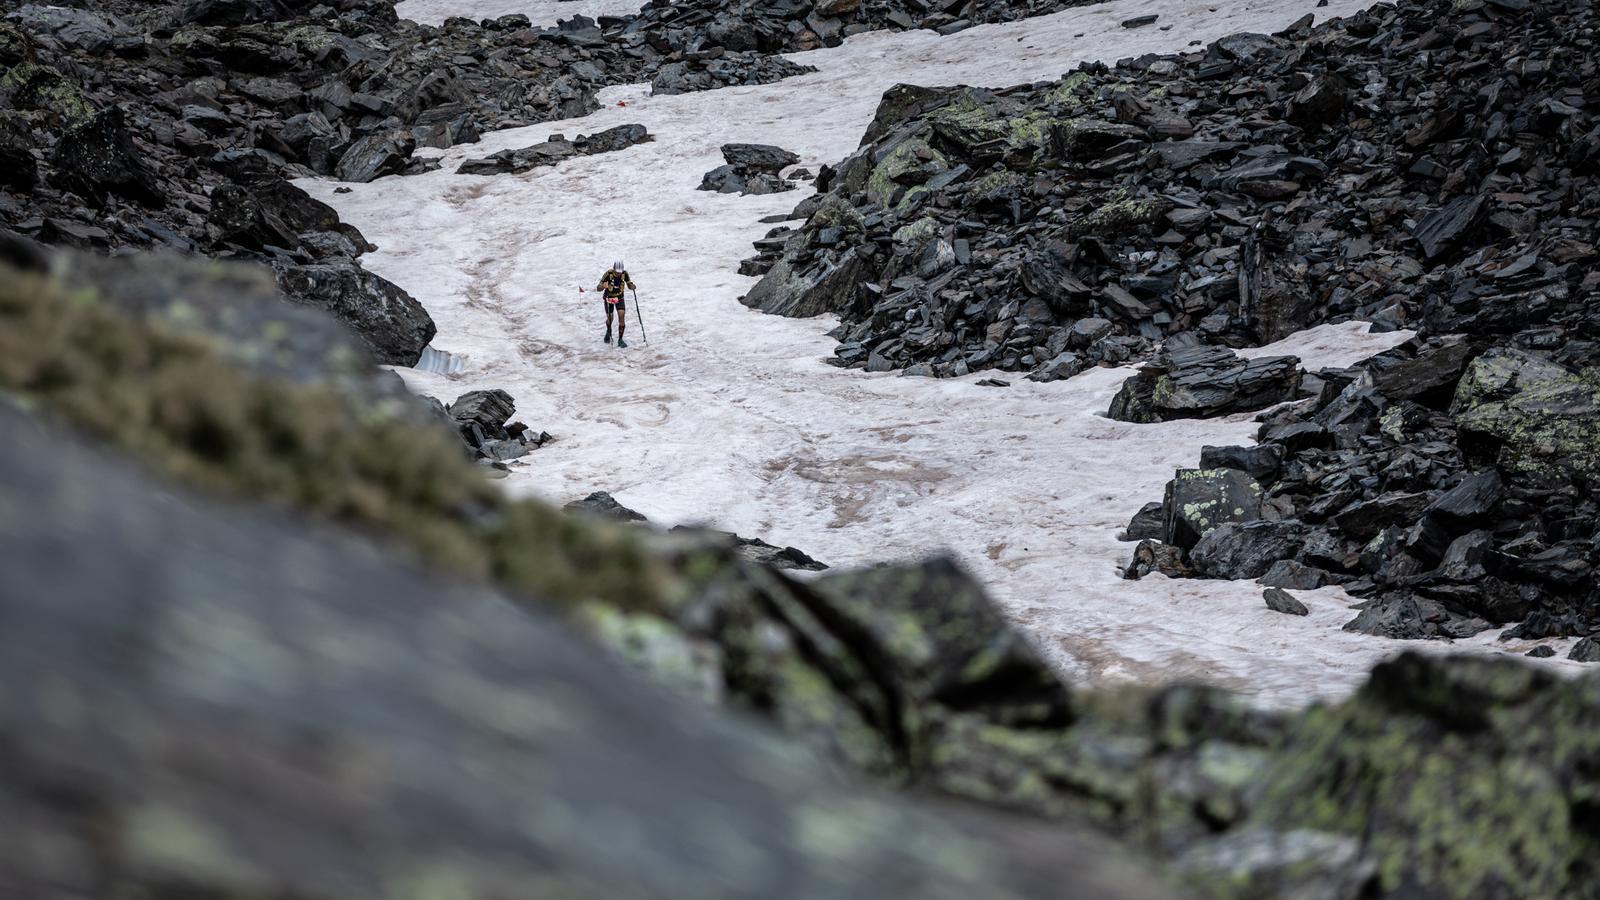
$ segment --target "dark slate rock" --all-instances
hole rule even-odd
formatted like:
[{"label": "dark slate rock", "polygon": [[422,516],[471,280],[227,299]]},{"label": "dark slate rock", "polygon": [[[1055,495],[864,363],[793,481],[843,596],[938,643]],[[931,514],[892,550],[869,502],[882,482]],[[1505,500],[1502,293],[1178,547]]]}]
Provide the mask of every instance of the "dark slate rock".
[{"label": "dark slate rock", "polygon": [[1109,415],[1122,421],[1153,422],[1185,418],[1204,418],[1228,413],[1255,410],[1295,397],[1302,375],[1297,358],[1287,356],[1246,359],[1225,348],[1202,346],[1164,352],[1127,381],[1113,400]]},{"label": "dark slate rock", "polygon": [[1595,662],[1600,662],[1600,640],[1590,635],[1577,642],[1570,651],[1567,658],[1574,661],[1590,663]]},{"label": "dark slate rock", "polygon": [[613,152],[654,140],[644,125],[630,124],[615,127],[592,135],[580,135],[576,140],[568,141],[556,136],[542,143],[519,149],[501,151],[488,157],[466,160],[457,168],[457,174],[491,175],[496,174],[517,174],[552,165],[579,156]]},{"label": "dark slate rock", "polygon": [[1532,658],[1551,658],[1556,656],[1556,651],[1548,645],[1539,645],[1526,653],[1525,655]]},{"label": "dark slate rock", "polygon": [[609,520],[621,522],[648,522],[647,517],[622,505],[607,492],[597,491],[582,499],[570,502],[564,507],[569,510],[575,510]]},{"label": "dark slate rock", "polygon": [[1471,345],[1463,339],[1455,338],[1424,348],[1413,357],[1398,358],[1386,353],[1362,364],[1371,385],[1384,396],[1396,400],[1420,399],[1445,392],[1441,406],[1448,402],[1448,395],[1459,380],[1473,353]]},{"label": "dark slate rock", "polygon": [[1333,519],[1343,533],[1362,542],[1369,540],[1390,525],[1411,526],[1429,506],[1433,498],[1429,493],[1391,491],[1369,500],[1350,505]]},{"label": "dark slate rock", "polygon": [[273,264],[280,287],[291,299],[329,312],[352,329],[380,362],[392,365],[413,366],[435,335],[435,325],[420,303],[398,286],[350,262],[329,260],[307,266],[281,262]]},{"label": "dark slate rock", "polygon": [[1491,627],[1487,621],[1466,615],[1453,612],[1440,602],[1423,597],[1400,595],[1372,601],[1342,630],[1398,639],[1409,640],[1470,637]]},{"label": "dark slate rock", "polygon": [[379,133],[364,137],[356,141],[343,155],[335,167],[334,174],[340,181],[365,183],[386,175],[398,174],[403,171],[415,148],[415,140],[407,133]]},{"label": "dark slate rock", "polygon": [[749,172],[768,172],[776,174],[783,169],[799,163],[801,158],[796,154],[778,147],[770,145],[739,143],[731,143],[722,146],[721,152],[726,162],[737,169]]},{"label": "dark slate rock", "polygon": [[1324,72],[1313,77],[1308,84],[1295,93],[1290,101],[1288,117],[1303,127],[1320,128],[1335,124],[1341,120],[1349,103],[1350,88],[1347,82],[1337,74]]},{"label": "dark slate rock", "polygon": [[806,263],[791,263],[787,258],[779,262],[767,276],[741,300],[743,304],[769,313],[794,317],[806,317],[842,310],[853,298],[859,277],[866,271],[866,261],[853,248],[834,260],[817,259]]},{"label": "dark slate rock", "polygon": [[1280,613],[1298,616],[1309,616],[1309,609],[1300,601],[1286,591],[1276,587],[1269,587],[1264,593],[1264,597],[1267,608]]},{"label": "dark slate rock", "polygon": [[1200,465],[1202,469],[1224,468],[1242,470],[1262,483],[1274,479],[1282,465],[1284,450],[1281,445],[1268,443],[1249,447],[1233,446],[1202,446]]},{"label": "dark slate rock", "polygon": [[142,36],[134,33],[127,24],[114,16],[88,10],[33,4],[28,4],[7,15],[5,19],[18,23],[22,29],[44,44],[96,55],[117,50],[130,51],[142,45]]},{"label": "dark slate rock", "polygon": [[[1177,170],[1185,170],[1205,161],[1229,158],[1249,145],[1242,142],[1194,139],[1155,143],[1151,148],[1165,166]],[[1197,214],[1210,217],[1206,210],[1175,210],[1174,213]]]},{"label": "dark slate rock", "polygon": [[1319,161],[1305,157],[1285,155],[1264,156],[1242,162],[1216,176],[1212,181],[1212,185],[1223,190],[1249,192],[1254,186],[1284,184],[1298,185],[1309,180],[1318,180],[1326,174],[1328,167]]},{"label": "dark slate rock", "polygon": [[1151,539],[1160,540],[1166,533],[1164,509],[1162,503],[1146,503],[1132,518],[1121,539],[1131,541]]},{"label": "dark slate rock", "polygon": [[487,440],[506,441],[510,436],[505,426],[516,412],[512,397],[501,389],[470,391],[462,395],[448,407],[449,415],[468,443],[475,447]]},{"label": "dark slate rock", "polygon": [[1456,197],[1421,219],[1414,230],[1413,235],[1422,248],[1425,255],[1430,260],[1441,256],[1459,247],[1469,238],[1485,217],[1486,205],[1483,196]]},{"label": "dark slate rock", "polygon": [[1279,559],[1271,565],[1260,579],[1261,584],[1271,587],[1299,590],[1313,590],[1334,582],[1333,576],[1327,571],[1290,559]]},{"label": "dark slate rock", "polygon": [[53,155],[53,164],[64,185],[89,197],[103,199],[108,194],[116,194],[152,207],[165,203],[165,194],[144,160],[142,152],[134,145],[125,123],[125,114],[120,106],[111,106],[62,136]]},{"label": "dark slate rock", "polygon": [[1177,471],[1173,480],[1168,482],[1162,506],[1164,513],[1164,538],[1166,542],[1186,549],[1193,548],[1203,537],[1225,524],[1256,521],[1261,515],[1261,487],[1254,479],[1242,472],[1231,469],[1185,470]]},{"label": "dark slate rock", "polygon": [[1503,495],[1503,480],[1496,469],[1487,469],[1482,471],[1469,475],[1431,504],[1427,513],[1454,528],[1464,527],[1483,520],[1490,514]]},{"label": "dark slate rock", "polygon": [[1263,428],[1262,440],[1283,446],[1287,450],[1291,452],[1325,448],[1331,446],[1332,440],[1326,428],[1314,422],[1295,422],[1282,425]]},{"label": "dark slate rock", "polygon": [[1243,523],[1230,522],[1213,529],[1190,550],[1190,561],[1196,574],[1205,577],[1232,579],[1261,579],[1276,563],[1296,556],[1303,542],[1303,528],[1299,523],[1250,521]]}]

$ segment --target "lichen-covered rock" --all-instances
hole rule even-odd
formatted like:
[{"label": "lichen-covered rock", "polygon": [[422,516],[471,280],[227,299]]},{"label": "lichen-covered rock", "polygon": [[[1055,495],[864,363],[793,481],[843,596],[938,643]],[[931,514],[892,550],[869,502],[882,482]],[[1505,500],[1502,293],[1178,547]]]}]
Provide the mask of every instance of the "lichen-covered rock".
[{"label": "lichen-covered rock", "polygon": [[1165,542],[1186,549],[1192,548],[1204,537],[1225,524],[1251,522],[1260,519],[1262,490],[1259,484],[1247,474],[1235,469],[1180,469],[1167,486],[1163,502]]},{"label": "lichen-covered rock", "polygon": [[1377,865],[1374,895],[1467,898],[1494,896],[1579,896],[1592,892],[1600,843],[1592,816],[1600,751],[1600,681],[1590,678],[1569,682],[1549,672],[1509,661],[1464,656],[1446,660],[1409,654],[1377,667],[1366,685],[1352,699],[1335,707],[1313,709],[1296,718],[1253,786],[1252,827],[1312,829],[1359,838],[1363,855]]},{"label": "lichen-covered rock", "polygon": [[[326,313],[285,301],[269,269],[240,263],[216,262],[170,254],[142,254],[110,259],[89,254],[57,253],[50,258],[53,275],[65,290],[85,292],[125,316],[163,330],[197,337],[218,351],[232,365],[243,370],[303,384],[336,388],[359,404],[386,405],[401,401],[411,406],[411,397],[392,374],[375,372],[362,344]],[[11,272],[9,283],[16,286],[19,273]]]},{"label": "lichen-covered rock", "polygon": [[1549,480],[1600,479],[1600,457],[1595,448],[1600,445],[1600,379],[1592,373],[1574,373],[1558,365],[1513,349],[1494,350],[1474,360],[1459,384],[1451,410],[1466,440],[1481,440],[1496,448],[1495,459],[1504,470]]}]

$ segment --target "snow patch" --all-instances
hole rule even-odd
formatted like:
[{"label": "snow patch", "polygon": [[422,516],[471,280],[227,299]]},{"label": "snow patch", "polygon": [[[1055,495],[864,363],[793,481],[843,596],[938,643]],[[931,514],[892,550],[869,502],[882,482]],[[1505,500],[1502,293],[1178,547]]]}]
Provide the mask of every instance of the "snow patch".
[{"label": "snow patch", "polygon": [[[386,178],[337,196],[327,182],[303,184],[381,247],[364,262],[423,301],[438,324],[437,347],[467,360],[460,374],[400,370],[413,389],[447,400],[469,388],[504,388],[515,397],[520,419],[560,437],[507,480],[508,489],[562,503],[602,488],[662,525],[699,522],[796,547],[837,567],[950,552],[977,576],[1059,670],[1072,679],[1202,680],[1234,687],[1270,704],[1291,705],[1346,693],[1378,659],[1406,649],[1443,650],[1341,632],[1350,599],[1336,589],[1297,593],[1312,610],[1304,619],[1267,611],[1258,584],[1121,578],[1117,569],[1133,548],[1115,537],[1142,503],[1158,499],[1175,468],[1195,465],[1202,445],[1249,443],[1258,427],[1248,416],[1139,426],[1103,415],[1128,370],[1098,369],[1046,386],[994,371],[947,381],[830,368],[832,320],[789,320],[753,312],[736,302],[755,282],[735,269],[769,227],[758,219],[789,210],[809,192],[739,198],[694,190],[728,141],[775,143],[800,154],[806,166],[836,162],[856,148],[883,92],[896,83],[1001,85],[1060,76],[1081,61],[1171,51],[1238,31],[1277,31],[1303,14],[1348,15],[1362,3],[1216,0],[1214,8],[1175,0],[1128,0],[942,37],[926,32],[861,35],[841,47],[797,56],[821,71],[771,85],[654,98],[641,85],[607,90],[605,108],[586,118],[490,134],[479,144],[446,150],[442,171]],[[453,175],[460,160],[534,143],[551,133],[591,133],[631,121],[647,125],[657,141],[512,177]],[[1353,323],[1316,329],[1259,352],[1294,352],[1311,368],[1352,363],[1404,339]],[[642,302],[630,305],[629,350],[604,345],[602,303],[592,289],[610,261],[628,259]],[[404,16],[567,14],[610,4],[479,0],[410,0]],[[1122,19],[1159,12],[1158,28],[1121,29]],[[978,386],[979,377],[1015,379],[1008,389]],[[651,340],[646,347],[633,317],[642,314]]]}]

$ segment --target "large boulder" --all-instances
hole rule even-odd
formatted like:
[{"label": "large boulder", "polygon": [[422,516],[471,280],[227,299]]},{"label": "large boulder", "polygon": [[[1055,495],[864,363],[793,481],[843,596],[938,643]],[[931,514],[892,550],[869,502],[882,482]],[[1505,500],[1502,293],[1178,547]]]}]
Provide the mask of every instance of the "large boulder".
[{"label": "large boulder", "polygon": [[191,336],[207,343],[238,368],[303,384],[335,386],[364,405],[409,396],[391,373],[380,373],[354,334],[325,311],[292,302],[280,292],[271,270],[262,266],[173,254],[143,254],[109,258],[91,254],[57,252],[47,264],[66,290],[88,294],[132,320]]},{"label": "large boulder", "polygon": [[800,163],[800,158],[797,154],[772,145],[740,143],[722,145],[721,152],[726,162],[738,169],[749,172],[767,172],[776,174],[785,168]]},{"label": "large boulder", "polygon": [[399,174],[404,170],[416,146],[415,141],[408,132],[385,132],[366,136],[354,142],[343,154],[334,168],[334,175],[338,180],[359,183],[365,183],[386,175]]},{"label": "large boulder", "polygon": [[279,286],[292,299],[327,311],[353,330],[380,363],[400,366],[413,366],[436,333],[435,325],[423,306],[400,287],[364,269],[353,261],[329,260],[314,264],[274,263]]},{"label": "large boulder", "polygon": [[1167,484],[1163,501],[1165,542],[1186,549],[1192,548],[1204,537],[1225,524],[1253,522],[1261,518],[1262,488],[1248,473],[1234,469],[1180,469]]},{"label": "large boulder", "polygon": [[1288,356],[1244,358],[1223,347],[1199,346],[1164,352],[1126,381],[1113,400],[1109,415],[1123,421],[1147,423],[1184,418],[1205,418],[1236,412],[1251,411],[1295,398],[1302,376],[1298,358]]},{"label": "large boulder", "polygon": [[1579,479],[1593,484],[1600,475],[1600,377],[1593,372],[1574,373],[1557,364],[1514,349],[1495,349],[1474,360],[1459,383],[1451,409],[1465,444],[1476,444],[1505,471],[1557,482]]},{"label": "large boulder", "polygon": [[1304,539],[1304,530],[1299,523],[1284,521],[1275,522],[1247,521],[1224,523],[1213,528],[1199,539],[1190,550],[1189,557],[1195,574],[1205,577],[1225,579],[1255,579],[1264,577],[1282,562],[1291,559],[1301,551]]},{"label": "large boulder", "polygon": [[1460,336],[1446,336],[1417,348],[1414,354],[1407,354],[1400,349],[1379,355],[1361,364],[1362,376],[1357,387],[1369,385],[1391,400],[1416,400],[1427,402],[1442,393],[1446,403],[1474,353],[1472,345]]},{"label": "large boulder", "polygon": [[209,222],[218,241],[256,250],[270,246],[290,250],[300,247],[308,233],[327,232],[341,236],[353,255],[367,250],[366,241],[354,227],[342,223],[332,207],[311,197],[303,190],[279,178],[248,185],[230,183],[219,186],[212,192]]},{"label": "large boulder", "polygon": [[757,195],[790,191],[795,188],[795,184],[780,177],[780,173],[784,168],[799,163],[800,156],[775,146],[737,143],[724,145],[721,149],[726,164],[706,173],[698,190]]},{"label": "large boulder", "polygon": [[809,317],[840,310],[851,302],[858,284],[868,275],[868,262],[852,247],[836,257],[820,256],[805,260],[782,259],[773,268],[741,301],[745,305],[768,313],[793,317]]}]

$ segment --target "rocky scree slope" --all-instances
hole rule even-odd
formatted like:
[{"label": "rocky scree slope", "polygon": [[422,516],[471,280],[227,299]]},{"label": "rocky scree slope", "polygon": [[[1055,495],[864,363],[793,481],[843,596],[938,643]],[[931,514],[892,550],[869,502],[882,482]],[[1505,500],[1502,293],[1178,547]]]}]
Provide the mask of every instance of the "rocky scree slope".
[{"label": "rocky scree slope", "polygon": [[1569,653],[1574,660],[1600,661],[1595,637],[1600,620],[1594,442],[1600,435],[1600,382],[1593,368],[1574,370],[1541,353],[1489,338],[1455,336],[1414,341],[1350,369],[1319,372],[1317,396],[1266,415],[1255,447],[1206,447],[1196,469],[1180,471],[1159,503],[1150,503],[1130,525],[1126,537],[1141,540],[1129,577],[1157,570],[1173,576],[1256,579],[1279,588],[1310,589],[1336,583],[1364,600],[1346,629],[1406,639],[1463,637],[1512,622],[1504,638],[1585,637]]},{"label": "rocky scree slope", "polygon": [[[1418,340],[1347,370],[1310,373],[1300,391],[1305,401],[1265,416],[1257,447],[1207,448],[1194,470],[1183,471],[1129,527],[1129,538],[1144,539],[1129,572],[1261,579],[1266,585],[1303,590],[1337,583],[1364,600],[1346,629],[1397,638],[1460,638],[1512,622],[1505,638],[1581,637],[1569,657],[1600,662],[1600,588],[1594,441],[1600,433],[1596,300],[1600,285],[1594,241],[1600,210],[1600,126],[1591,106],[1600,78],[1595,10],[1586,4],[1456,6],[1450,10],[1402,7],[1386,47],[1367,72],[1419,98],[1393,101],[1398,117],[1374,138],[1353,129],[1339,138],[1395,170],[1371,169],[1347,209],[1390,209],[1408,186],[1436,186],[1403,221],[1405,231],[1341,237],[1293,288],[1298,296],[1330,303],[1344,291],[1376,299],[1364,310],[1420,330]],[[1302,229],[1294,235],[1295,254],[1325,239],[1327,231]]]},{"label": "rocky scree slope", "polygon": [[[0,519],[18,553],[6,571],[40,588],[14,613],[37,640],[6,658],[7,684],[55,707],[15,701],[0,707],[0,731],[16,757],[0,779],[8,809],[100,862],[93,869],[118,884],[246,896],[290,890],[340,897],[374,873],[365,854],[331,855],[366,807],[309,798],[372,797],[371,766],[331,765],[344,752],[420,765],[380,837],[398,847],[453,847],[450,883],[483,885],[484,896],[519,895],[535,855],[550,879],[597,863],[572,844],[571,815],[549,805],[629,810],[654,844],[661,815],[607,777],[575,778],[599,748],[662,748],[653,767],[726,753],[766,773],[767,753],[658,701],[641,706],[620,676],[604,674],[546,619],[550,610],[653,679],[759,719],[882,781],[1029,816],[1086,823],[1161,858],[1187,889],[1213,897],[1584,896],[1597,874],[1600,681],[1564,679],[1505,660],[1405,657],[1381,667],[1349,701],[1292,714],[1259,713],[1223,691],[1187,686],[1102,693],[1068,690],[963,572],[943,561],[797,578],[746,559],[732,542],[607,525],[493,491],[464,456],[453,428],[400,391],[331,319],[280,299],[260,269],[161,257],[93,258],[7,243],[0,260],[0,396],[36,417],[3,432],[0,493],[44,514]],[[857,839],[828,884],[908,883],[878,833],[913,839],[908,865],[947,886],[940,847],[963,846],[961,871],[1002,895],[1041,896],[1061,887],[1041,860],[1079,859],[1070,831],[1047,850],[1020,824],[963,825],[922,815],[902,828],[895,807],[864,798],[846,808],[885,829]],[[268,805],[275,824],[295,822],[295,840],[261,842],[260,803],[233,804],[240,781],[191,777],[196,760],[150,746],[151,722],[195,737],[236,766],[240,755],[211,714],[251,723],[250,771],[317,771],[316,791]],[[716,778],[719,815],[820,826],[815,782],[783,766],[749,783]],[[560,790],[523,801],[503,787],[438,781],[507,729],[493,765],[559,774]],[[189,500],[113,464],[101,491],[79,491],[84,462],[64,426],[231,505]],[[413,565],[494,585],[537,615],[521,626],[500,605],[383,572]],[[3,877],[30,887],[89,870],[24,847]],[[332,535],[305,545],[281,519],[284,510],[331,528],[356,526],[388,548]],[[1095,897],[1160,895],[1099,867],[1073,874]],[[365,692],[288,690],[271,660],[312,660],[294,670]],[[54,566],[62,545],[87,539],[127,567]],[[777,837],[762,846],[807,885],[824,839],[796,858]],[[605,866],[653,896],[671,896],[672,876]],[[230,679],[204,677],[221,660],[201,625],[226,626]],[[273,556],[292,555],[319,576],[279,585]],[[264,595],[206,589],[195,573],[242,577]],[[101,714],[83,719],[62,712],[62,678]],[[720,874],[726,864],[671,844],[664,857]],[[152,660],[182,661],[184,677],[150,678]],[[358,656],[327,651],[326,635],[347,635]],[[533,823],[508,844],[489,823]],[[371,600],[348,584],[383,585],[389,606]],[[334,757],[306,754],[307,726]],[[96,840],[123,822],[135,841]],[[423,631],[439,636],[419,658],[411,645]],[[447,808],[445,843],[425,836]],[[74,792],[61,793],[63,766],[75,766]],[[724,742],[691,752],[682,735]],[[356,709],[328,703],[349,695],[369,698]],[[599,751],[601,766],[639,766]],[[433,724],[397,734],[396,720]],[[159,506],[161,528],[138,524]],[[285,702],[301,739],[288,740]],[[121,787],[144,785],[134,806]]]},{"label": "rocky scree slope", "polygon": [[1584,2],[1403,2],[1313,27],[1309,18],[1278,35],[1238,34],[1182,54],[1087,65],[1058,82],[995,91],[901,87],[888,92],[861,147],[794,214],[805,223],[767,236],[741,271],[766,275],[744,302],[784,315],[840,314],[838,364],[946,377],[993,366],[1050,381],[1087,366],[1138,359],[1160,338],[1239,347],[1269,342],[1316,323],[1356,318],[1437,333],[1468,332],[1529,344],[1569,365],[1588,365],[1593,355],[1583,300],[1595,291],[1594,217],[1600,136],[1591,103],[1595,92],[1594,9]]},{"label": "rocky scree slope", "polygon": [[[0,21],[0,226],[43,242],[103,251],[156,247],[268,263],[289,296],[340,316],[384,364],[413,365],[435,332],[432,320],[406,291],[362,268],[357,259],[372,247],[329,208],[288,183],[293,178],[321,175],[354,182],[424,170],[435,163],[411,156],[417,147],[443,148],[476,140],[483,131],[584,115],[598,107],[596,89],[637,80],[645,61],[610,47],[594,26],[535,30],[519,15],[482,23],[454,18],[439,29],[399,20],[389,2],[346,0],[325,4],[246,0],[190,0],[173,5],[112,4],[94,10],[29,4],[10,7]],[[626,141],[608,141],[580,152],[621,148]]]},{"label": "rocky scree slope", "polygon": [[[944,13],[931,10],[906,23],[885,4],[868,4],[866,12],[837,2],[794,5],[747,4],[738,7],[650,5],[635,16],[597,21],[578,16],[549,28],[533,28],[523,15],[478,22],[454,17],[437,28],[400,20],[385,0],[186,0],[168,4],[117,2],[86,8],[7,3],[0,25],[0,226],[47,243],[103,250],[161,247],[270,263],[290,296],[342,316],[383,363],[412,365],[433,335],[433,324],[416,300],[356,262],[369,246],[353,228],[285,182],[314,174],[355,182],[425,170],[437,163],[412,156],[417,147],[444,148],[477,140],[480,132],[584,115],[596,109],[598,88],[652,79],[663,94],[771,81],[807,70],[773,53],[805,47],[803,21],[858,21],[889,28],[930,24]],[[482,164],[481,171],[523,171],[514,159]],[[1036,4],[1005,4],[1008,16],[1046,10]]]}]

